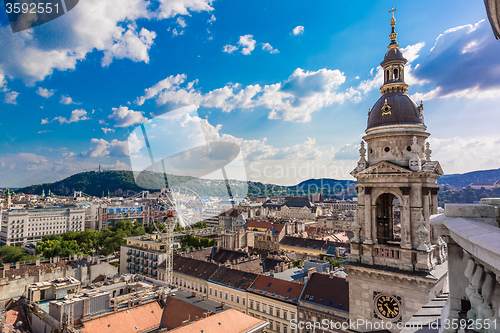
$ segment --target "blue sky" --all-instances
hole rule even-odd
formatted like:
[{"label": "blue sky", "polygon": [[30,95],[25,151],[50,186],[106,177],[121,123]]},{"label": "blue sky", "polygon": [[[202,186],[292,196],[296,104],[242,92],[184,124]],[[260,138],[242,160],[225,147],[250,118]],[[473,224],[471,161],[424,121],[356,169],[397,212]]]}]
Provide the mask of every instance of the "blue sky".
[{"label": "blue sky", "polygon": [[75,8],[58,19],[26,31],[12,34],[5,11],[0,12],[0,187],[15,187],[58,180],[80,171],[96,170],[100,164],[105,169],[130,169],[134,158],[145,145],[135,141],[134,130],[138,125],[180,107],[189,106],[189,114],[178,123],[195,122],[203,128],[205,141],[228,141],[239,145],[246,168],[236,167],[232,177],[289,185],[306,179],[323,177],[347,179],[358,158],[359,143],[366,127],[367,113],[380,96],[381,75],[379,69],[389,42],[391,5],[396,7],[398,42],[409,61],[406,71],[409,94],[417,101],[424,99],[424,113],[434,159],[439,161],[447,174],[500,167],[500,136],[495,125],[500,121],[500,42],[494,39],[482,1],[359,1],[355,2],[317,1],[312,5],[301,1],[120,0],[120,6],[110,0],[82,0]]}]

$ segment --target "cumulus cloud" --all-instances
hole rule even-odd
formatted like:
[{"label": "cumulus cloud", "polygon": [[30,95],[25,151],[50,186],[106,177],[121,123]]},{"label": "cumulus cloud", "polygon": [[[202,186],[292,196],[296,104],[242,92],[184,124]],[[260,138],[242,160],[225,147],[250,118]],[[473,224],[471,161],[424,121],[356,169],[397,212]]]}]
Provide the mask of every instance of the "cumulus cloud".
[{"label": "cumulus cloud", "polygon": [[494,167],[500,165],[500,152],[497,147],[500,143],[500,136],[485,137],[480,136],[478,137],[465,138],[456,136],[457,137],[446,138],[442,139],[438,138],[430,138],[429,140],[432,153],[432,160],[438,160],[446,174],[464,172],[464,170],[481,170],[488,166]]},{"label": "cumulus cloud", "polygon": [[101,128],[105,134],[107,134],[111,132],[111,133],[114,132],[115,132],[115,130],[111,128],[108,128],[104,127],[102,128]]},{"label": "cumulus cloud", "polygon": [[241,53],[245,55],[250,55],[251,53],[255,48],[256,42],[253,38],[253,35],[248,34],[246,35],[240,36],[238,43],[242,48]]},{"label": "cumulus cloud", "polygon": [[66,124],[73,123],[90,119],[91,118],[87,117],[87,113],[85,110],[81,109],[77,109],[72,111],[70,118],[68,119],[64,117],[60,116],[53,118],[50,122],[47,117],[47,119],[42,119],[41,124],[46,124],[50,123],[54,121],[58,121],[61,124],[68,123]]},{"label": "cumulus cloud", "polygon": [[62,95],[60,100],[60,104],[69,105],[73,104],[77,104],[79,103],[74,102],[72,98],[69,96]]},{"label": "cumulus cloud", "polygon": [[[126,107],[121,106],[118,108],[112,108],[113,113],[107,117],[114,121],[114,127],[127,127],[142,123],[148,120],[144,117],[142,112],[138,111],[131,110]],[[104,130],[106,134],[109,129]]]},{"label": "cumulus cloud", "polygon": [[17,98],[19,95],[19,93],[14,91],[10,91],[5,94],[4,102],[8,104],[12,104],[16,105],[17,103]]},{"label": "cumulus cloud", "polygon": [[466,25],[453,28],[446,31],[437,37],[435,44],[425,58],[414,70],[414,74],[417,79],[425,80],[435,85],[429,92],[420,92],[420,96],[427,98],[444,98],[448,97],[481,98],[497,97],[500,92],[500,82],[497,77],[500,72],[500,46],[491,36],[491,28],[487,21],[483,20],[473,25]]},{"label": "cumulus cloud", "polygon": [[334,158],[338,160],[355,160],[359,158],[360,156],[359,151],[360,147],[360,143],[354,142],[356,143],[347,144],[343,146],[335,153]]},{"label": "cumulus cloud", "polygon": [[103,157],[107,156],[118,157],[124,157],[129,156],[129,151],[127,141],[121,141],[114,139],[108,142],[107,140],[103,139],[98,139],[94,138],[90,140],[94,146],[89,150],[82,153],[83,156],[96,157]]},{"label": "cumulus cloud", "polygon": [[317,71],[304,71],[298,67],[287,80],[273,84],[261,86],[257,84],[244,87],[240,84],[230,84],[204,94],[194,88],[196,81],[188,82],[185,74],[171,76],[164,80],[145,90],[145,95],[136,100],[137,104],[142,105],[147,100],[154,98],[159,106],[166,104],[179,106],[192,104],[193,105],[220,109],[225,112],[229,112],[235,109],[246,109],[250,110],[260,107],[270,110],[268,117],[272,119],[279,119],[298,122],[306,122],[311,120],[311,113],[334,103],[342,103],[350,99],[356,102],[359,97],[359,91],[350,88],[342,92],[337,91],[338,87],[346,80],[345,75],[338,70],[321,69]]},{"label": "cumulus cloud", "polygon": [[52,89],[48,89],[40,87],[39,87],[37,91],[37,94],[42,97],[47,98],[49,98],[54,95],[54,90]]},{"label": "cumulus cloud", "polygon": [[232,53],[237,50],[239,49],[237,48],[239,47],[235,46],[229,44],[225,44],[223,48],[223,52],[231,54]]},{"label": "cumulus cloud", "polygon": [[[34,30],[29,30],[13,34],[8,26],[0,26],[0,61],[3,73],[22,79],[29,84],[39,81],[50,75],[56,70],[60,71],[73,70],[79,62],[85,59],[89,53],[99,52],[103,55],[102,66],[107,66],[115,59],[127,58],[137,62],[149,62],[148,53],[154,42],[157,33],[140,27],[135,23],[141,20],[162,19],[171,18],[177,15],[188,15],[192,12],[212,11],[211,0],[159,0],[159,6],[152,8],[149,1],[143,0],[121,0],[118,7],[115,1],[107,0],[87,0],[79,3],[79,5],[69,13],[50,24],[41,26]],[[53,37],[48,41],[45,37],[48,33]]]},{"label": "cumulus cloud", "polygon": [[274,49],[269,43],[263,43],[262,46],[262,50],[268,51],[272,54],[280,53],[278,49]]},{"label": "cumulus cloud", "polygon": [[294,36],[301,35],[304,33],[304,26],[300,26],[300,25],[296,27],[292,30],[292,33]]}]

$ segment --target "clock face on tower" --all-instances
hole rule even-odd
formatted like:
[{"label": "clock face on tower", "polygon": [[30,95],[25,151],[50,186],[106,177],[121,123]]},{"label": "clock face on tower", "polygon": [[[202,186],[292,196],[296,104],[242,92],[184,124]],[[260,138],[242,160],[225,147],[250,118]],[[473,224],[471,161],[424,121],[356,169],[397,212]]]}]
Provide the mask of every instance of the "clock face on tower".
[{"label": "clock face on tower", "polygon": [[375,305],[378,313],[383,317],[389,319],[394,319],[399,316],[400,312],[400,304],[398,300],[392,296],[386,295],[379,295],[375,300]]}]

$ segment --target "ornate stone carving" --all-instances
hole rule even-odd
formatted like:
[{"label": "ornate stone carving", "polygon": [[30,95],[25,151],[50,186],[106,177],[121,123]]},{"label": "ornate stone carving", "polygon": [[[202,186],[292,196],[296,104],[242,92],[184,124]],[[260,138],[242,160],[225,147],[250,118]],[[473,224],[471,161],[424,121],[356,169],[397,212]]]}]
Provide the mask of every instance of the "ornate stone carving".
[{"label": "ornate stone carving", "polygon": [[431,161],[431,156],[432,150],[430,150],[430,143],[428,142],[426,142],[426,149],[424,153],[425,153],[426,161]]},{"label": "ornate stone carving", "polygon": [[418,140],[416,136],[413,136],[413,143],[411,147],[411,150],[413,154],[412,158],[409,161],[409,166],[412,171],[421,171],[422,168],[421,163],[422,165],[421,160],[419,156],[419,151],[420,153],[421,149],[418,143]]},{"label": "ornate stone carving", "polygon": [[364,141],[361,141],[361,148],[359,149],[360,157],[360,158],[358,162],[356,170],[359,172],[367,168],[367,162],[365,157],[366,153],[365,145]]},{"label": "ornate stone carving", "polygon": [[417,230],[417,234],[419,241],[419,245],[416,250],[423,251],[429,251],[428,240],[429,232],[426,227],[425,225],[425,221],[422,220],[418,229]]},{"label": "ornate stone carving", "polygon": [[352,243],[361,243],[360,234],[361,227],[357,221],[357,219],[354,219],[356,220],[352,223],[351,227],[354,234],[354,236],[351,240]]}]

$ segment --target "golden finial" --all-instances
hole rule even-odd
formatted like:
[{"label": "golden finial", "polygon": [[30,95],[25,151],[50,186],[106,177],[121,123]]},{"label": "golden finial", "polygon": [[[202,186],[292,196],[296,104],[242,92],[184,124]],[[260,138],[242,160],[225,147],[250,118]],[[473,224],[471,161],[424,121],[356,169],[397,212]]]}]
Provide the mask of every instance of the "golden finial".
[{"label": "golden finial", "polygon": [[394,16],[394,12],[398,10],[393,7],[392,7],[391,11],[388,12],[392,14],[391,23],[392,30],[390,35],[391,43],[388,48],[390,49],[393,48],[398,48],[399,46],[396,42],[397,32],[396,34],[395,29],[396,21]]}]

